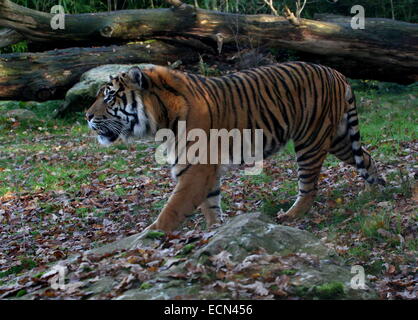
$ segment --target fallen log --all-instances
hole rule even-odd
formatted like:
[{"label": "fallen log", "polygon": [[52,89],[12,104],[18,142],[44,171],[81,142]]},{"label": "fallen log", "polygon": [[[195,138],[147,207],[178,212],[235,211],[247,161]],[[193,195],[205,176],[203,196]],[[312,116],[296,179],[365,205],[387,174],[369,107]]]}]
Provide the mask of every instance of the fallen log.
[{"label": "fallen log", "polygon": [[21,7],[8,0],[0,0],[0,26],[12,28],[34,41],[115,41],[154,38],[164,38],[183,37],[191,39],[190,43],[198,43],[197,47],[208,46],[214,51],[235,50],[240,47],[247,45],[252,47],[265,46],[272,48],[297,50],[308,61],[320,61],[325,64],[329,64],[353,78],[365,78],[409,84],[418,80],[418,25],[385,19],[366,19],[366,29],[353,30],[347,21],[323,21],[299,19],[297,25],[290,23],[286,18],[277,16],[232,14],[193,8],[189,6],[167,9],[129,10],[89,14],[65,15],[65,29],[52,30],[50,23],[53,15]]},{"label": "fallen log", "polygon": [[23,36],[16,31],[11,29],[6,29],[8,28],[4,29],[0,29],[0,48],[6,47],[10,45],[15,44],[25,39]]},{"label": "fallen log", "polygon": [[114,64],[149,63],[165,65],[170,62],[174,62],[181,59],[183,63],[198,62],[198,54],[186,47],[181,47],[159,41],[152,41],[148,43],[117,46],[90,48],[75,48],[56,50],[39,53],[19,53],[0,55],[0,100],[29,100],[42,101],[63,98],[67,90],[76,83],[84,72],[98,66],[106,64]]}]

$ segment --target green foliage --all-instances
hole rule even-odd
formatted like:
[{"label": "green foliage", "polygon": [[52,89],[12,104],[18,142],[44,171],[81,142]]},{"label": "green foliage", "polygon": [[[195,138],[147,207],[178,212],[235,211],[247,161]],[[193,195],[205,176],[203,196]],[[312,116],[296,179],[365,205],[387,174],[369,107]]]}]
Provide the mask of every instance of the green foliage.
[{"label": "green foliage", "polygon": [[272,198],[264,199],[261,208],[261,212],[270,216],[274,217],[281,210],[286,211],[291,207],[292,203],[289,201],[284,200],[280,200],[279,201],[277,197],[270,197]]},{"label": "green foliage", "polygon": [[28,292],[24,289],[22,289],[18,291],[16,295],[16,297],[22,297],[23,296]]},{"label": "green foliage", "polygon": [[386,82],[382,82],[375,80],[359,80],[349,79],[350,83],[355,91],[361,91],[370,94],[399,94],[414,91],[414,88],[418,86],[416,83],[409,86],[407,86],[395,83]]},{"label": "green foliage", "polygon": [[283,275],[289,275],[287,276],[295,275],[297,272],[297,270],[293,269],[285,269],[281,271],[280,274]]},{"label": "green foliage", "polygon": [[146,236],[147,238],[152,239],[160,239],[164,237],[165,235],[165,233],[164,232],[156,231],[149,231]]},{"label": "green foliage", "polygon": [[141,284],[140,287],[141,290],[146,290],[152,288],[153,286],[151,283],[145,282]]},{"label": "green foliage", "polygon": [[193,244],[189,244],[185,245],[182,249],[180,254],[182,255],[186,255],[190,253],[195,247],[197,245]]},{"label": "green foliage", "polygon": [[23,271],[24,270],[30,270],[36,267],[37,266],[35,261],[32,260],[27,258],[21,258],[20,260],[20,264],[12,267],[8,269],[5,271],[0,272],[0,278],[2,278],[12,274],[17,274]]},{"label": "green foliage", "polygon": [[344,297],[344,285],[340,282],[328,282],[330,283],[325,283],[321,285],[318,285],[310,287],[301,286],[296,288],[296,295],[304,298],[311,299],[340,299]]},{"label": "green foliage", "polygon": [[219,70],[209,66],[208,64],[204,62],[203,58],[200,56],[198,67],[199,67],[199,73],[204,76],[217,76],[221,75],[219,71]]},{"label": "green foliage", "polygon": [[50,12],[50,10],[53,6],[58,4],[63,6],[66,13],[75,14],[93,12],[100,12],[117,10],[134,9],[157,8],[162,6],[167,7],[167,3],[163,0],[126,0],[122,1],[114,0],[14,0],[15,3],[36,10],[46,12]]},{"label": "green foliage", "polygon": [[3,48],[0,49],[0,54],[14,53],[18,53],[25,52],[28,50],[28,44],[26,40],[24,41],[22,41],[15,44],[13,44],[7,47]]},{"label": "green foliage", "polygon": [[344,285],[340,282],[329,282],[331,283],[327,283],[317,286],[316,285],[313,289],[313,295],[321,299],[333,299],[340,298],[344,296]]},{"label": "green foliage", "polygon": [[51,8],[55,5],[62,5],[66,13],[74,14],[92,12],[107,11],[107,2],[99,0],[58,0],[14,0],[14,2],[25,7],[45,12],[50,12]]}]

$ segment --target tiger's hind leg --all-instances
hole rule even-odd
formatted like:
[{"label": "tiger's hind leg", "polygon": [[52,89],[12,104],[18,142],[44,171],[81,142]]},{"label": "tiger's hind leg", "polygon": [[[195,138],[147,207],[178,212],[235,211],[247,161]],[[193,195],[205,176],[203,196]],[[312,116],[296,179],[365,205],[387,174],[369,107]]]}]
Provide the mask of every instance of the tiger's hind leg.
[{"label": "tiger's hind leg", "polygon": [[291,220],[304,215],[312,207],[317,191],[317,185],[322,165],[327,155],[331,140],[330,136],[331,126],[324,126],[322,128],[308,137],[301,141],[295,141],[295,147],[298,165],[298,181],[299,193],[295,202],[289,210],[285,213],[279,212],[277,218],[279,222],[283,222],[287,220]]},{"label": "tiger's hind leg", "polygon": [[342,161],[357,168],[360,174],[368,183],[372,185],[376,184],[384,186],[385,182],[379,175],[375,163],[368,151],[367,151],[361,146],[357,115],[355,108],[354,108],[343,116],[345,117],[341,122],[338,128],[337,134],[331,145],[330,153],[332,154]]}]

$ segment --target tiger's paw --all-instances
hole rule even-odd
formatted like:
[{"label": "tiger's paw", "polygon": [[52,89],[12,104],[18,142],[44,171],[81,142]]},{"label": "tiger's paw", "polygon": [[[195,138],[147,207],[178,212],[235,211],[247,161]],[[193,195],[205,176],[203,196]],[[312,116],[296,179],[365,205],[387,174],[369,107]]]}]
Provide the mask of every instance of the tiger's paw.
[{"label": "tiger's paw", "polygon": [[278,223],[288,222],[293,220],[297,218],[297,215],[287,212],[285,212],[282,208],[278,213],[277,211],[276,219]]},{"label": "tiger's paw", "polygon": [[158,230],[157,224],[155,222],[153,223],[147,227],[143,230],[144,232],[152,230]]},{"label": "tiger's paw", "polygon": [[278,223],[288,222],[293,221],[304,216],[309,210],[310,206],[306,206],[302,204],[297,204],[293,206],[287,211],[286,212],[282,209],[278,212],[277,213],[276,219]]}]

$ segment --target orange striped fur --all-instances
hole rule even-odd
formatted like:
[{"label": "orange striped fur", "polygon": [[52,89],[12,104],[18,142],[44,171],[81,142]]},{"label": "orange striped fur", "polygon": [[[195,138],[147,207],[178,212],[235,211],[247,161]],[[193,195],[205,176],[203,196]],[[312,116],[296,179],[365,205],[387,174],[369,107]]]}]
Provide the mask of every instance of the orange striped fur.
[{"label": "orange striped fur", "polygon": [[[179,120],[186,120],[188,130],[199,127],[207,132],[211,129],[263,129],[263,157],[273,155],[290,140],[294,141],[298,166],[299,194],[293,206],[286,213],[279,215],[279,220],[291,219],[306,213],[312,205],[316,193],[319,174],[326,155],[330,153],[343,161],[356,167],[363,178],[371,184],[384,183],[377,173],[375,165],[369,153],[361,147],[354,93],[345,77],[335,70],[324,66],[300,62],[290,62],[252,69],[219,77],[205,77],[181,72],[158,66],[147,69],[132,68],[126,73],[119,74],[100,90],[96,101],[86,113],[90,126],[97,131],[102,143],[111,143],[118,138],[139,137],[153,135],[161,128],[169,128],[175,131]],[[214,224],[221,213],[220,196],[221,165],[211,164],[174,164],[173,174],[177,180],[177,186],[158,218],[149,228],[171,231],[177,228],[187,215],[200,206],[209,225]]]}]

